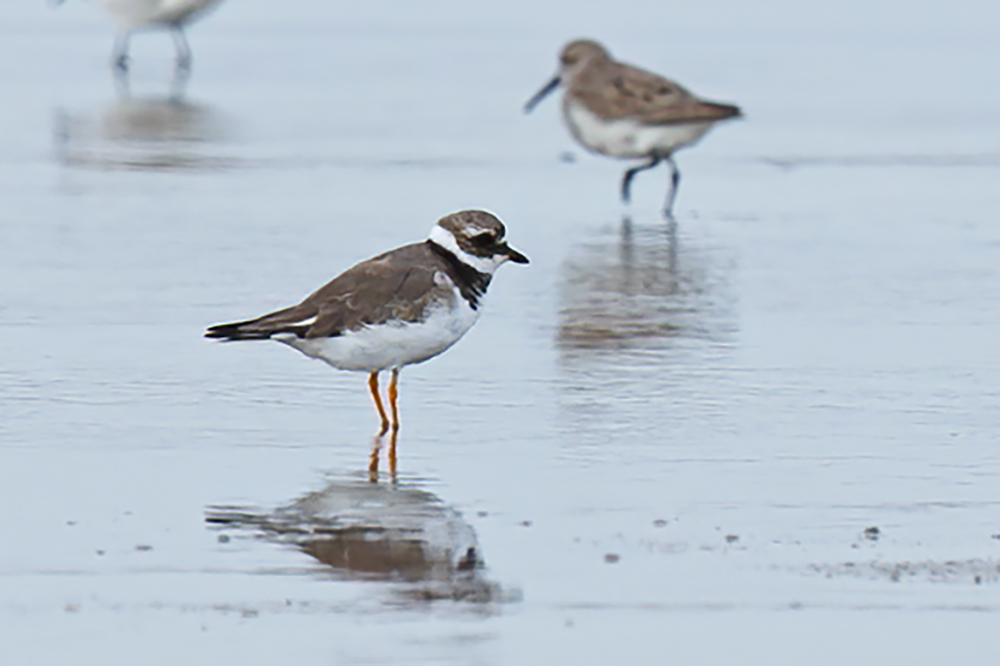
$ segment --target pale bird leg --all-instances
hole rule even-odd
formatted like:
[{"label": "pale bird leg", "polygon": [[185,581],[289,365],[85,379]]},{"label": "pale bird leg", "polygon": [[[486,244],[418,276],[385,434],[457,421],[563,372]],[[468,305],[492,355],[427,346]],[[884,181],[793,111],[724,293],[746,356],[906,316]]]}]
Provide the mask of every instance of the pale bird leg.
[{"label": "pale bird leg", "polygon": [[382,437],[388,431],[390,424],[379,393],[378,378],[378,371],[375,371],[370,374],[369,381],[369,388],[381,420],[381,428],[377,436]]}]

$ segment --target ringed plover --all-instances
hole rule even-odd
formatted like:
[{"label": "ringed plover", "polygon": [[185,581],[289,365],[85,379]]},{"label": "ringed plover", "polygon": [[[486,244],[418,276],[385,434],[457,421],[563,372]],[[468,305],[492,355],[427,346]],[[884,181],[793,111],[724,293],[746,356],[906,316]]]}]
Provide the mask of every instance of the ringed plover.
[{"label": "ringed plover", "polygon": [[[488,211],[468,210],[446,215],[436,223],[426,241],[406,245],[357,264],[314,292],[299,304],[250,320],[211,326],[204,337],[233,341],[272,339],[285,344],[314,359],[320,359],[336,369],[369,372],[368,385],[381,421],[380,438],[392,427],[394,435],[400,426],[397,404],[397,381],[401,367],[429,360],[451,347],[473,326],[481,313],[482,301],[495,271],[508,260],[525,265],[530,260],[505,242],[505,225]],[[387,393],[393,421],[388,417],[378,390],[378,376],[384,369],[392,373]]]}]

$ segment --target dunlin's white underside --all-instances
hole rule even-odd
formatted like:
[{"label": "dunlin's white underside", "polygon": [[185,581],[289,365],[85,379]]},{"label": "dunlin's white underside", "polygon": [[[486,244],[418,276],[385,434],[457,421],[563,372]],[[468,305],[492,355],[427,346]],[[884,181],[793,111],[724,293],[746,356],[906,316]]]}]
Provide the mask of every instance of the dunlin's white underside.
[{"label": "dunlin's white underside", "polygon": [[472,309],[448,277],[441,272],[435,276],[436,283],[453,287],[447,299],[442,299],[421,323],[409,323],[396,321],[376,326],[368,326],[355,331],[347,331],[335,337],[302,339],[292,334],[277,334],[272,338],[290,346],[310,357],[322,360],[337,369],[372,372],[423,362],[445,351],[462,337],[478,319],[479,311]]},{"label": "dunlin's white underside", "polygon": [[683,123],[660,125],[645,125],[633,119],[604,120],[589,110],[584,105],[568,100],[564,108],[564,117],[574,137],[581,143],[595,152],[618,158],[644,158],[657,153],[668,155],[679,149],[693,145],[711,128],[712,122]]}]

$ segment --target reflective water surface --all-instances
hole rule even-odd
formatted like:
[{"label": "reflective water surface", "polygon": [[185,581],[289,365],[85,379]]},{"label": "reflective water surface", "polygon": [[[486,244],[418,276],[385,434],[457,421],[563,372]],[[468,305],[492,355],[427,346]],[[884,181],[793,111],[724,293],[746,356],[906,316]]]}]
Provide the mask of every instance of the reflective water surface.
[{"label": "reflective water surface", "polygon": [[[646,2],[539,5],[230,3],[189,35],[197,58],[190,81],[172,81],[170,40],[140,40],[127,87],[107,69],[108,26],[85,4],[5,6],[0,76],[13,92],[0,107],[0,365],[0,651],[4,664],[93,663],[366,663],[993,664],[1000,553],[1000,227],[997,223],[999,94],[994,4],[975,2],[976,23],[945,5],[921,13],[895,0],[821,8],[783,2],[666,7]],[[402,423],[393,470],[383,447],[371,472],[373,412],[364,375],[340,373],[271,342],[220,345],[201,337],[206,325],[287,306],[361,259],[425,236],[438,216],[470,206],[495,210],[532,264],[499,270],[475,328],[448,353],[401,374]],[[684,175],[672,225],[658,216],[664,185],[652,174],[635,182],[630,209],[616,201],[623,164],[578,152],[552,104],[525,118],[519,109],[566,38],[594,34],[622,58],[674,77],[707,97],[738,101],[747,115],[676,156]]]},{"label": "reflective water surface", "polygon": [[115,101],[93,111],[72,112],[65,109],[57,109],[54,134],[58,160],[67,167],[78,168],[151,170],[218,169],[237,166],[240,162],[218,150],[217,144],[229,144],[235,131],[233,119],[207,105],[195,102],[176,92],[165,95],[132,96],[127,90],[120,92]]}]

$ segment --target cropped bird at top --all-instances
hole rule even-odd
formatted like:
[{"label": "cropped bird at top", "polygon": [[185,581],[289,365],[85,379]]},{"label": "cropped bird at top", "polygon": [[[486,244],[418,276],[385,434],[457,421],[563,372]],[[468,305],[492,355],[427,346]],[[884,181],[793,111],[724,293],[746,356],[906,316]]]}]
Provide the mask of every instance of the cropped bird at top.
[{"label": "cropped bird at top", "polygon": [[[506,243],[504,224],[492,214],[478,210],[467,210],[445,216],[436,223],[426,241],[403,246],[352,266],[297,305],[250,320],[211,326],[204,336],[228,341],[274,339],[338,369],[369,372],[369,388],[381,420],[380,438],[391,427],[398,432],[397,384],[400,368],[425,361],[449,349],[470,329],[479,317],[483,299],[495,271],[507,260],[527,265],[529,259]],[[392,373],[388,391],[392,422],[387,415],[378,390],[378,374],[385,369]]]},{"label": "cropped bird at top", "polygon": [[664,160],[671,168],[671,183],[664,210],[665,215],[671,216],[680,174],[672,156],[675,151],[695,144],[716,122],[741,116],[738,106],[702,100],[678,84],[656,74],[613,60],[609,52],[595,40],[582,39],[570,42],[563,48],[559,57],[559,73],[526,103],[524,109],[527,114],[545,97],[561,84],[566,86],[562,104],[563,117],[573,137],[587,149],[600,154],[623,159],[647,159],[646,163],[626,170],[621,183],[621,199],[627,204],[630,200],[630,184],[637,172],[653,168]]},{"label": "cropped bird at top", "polygon": [[[118,21],[118,32],[112,56],[112,66],[121,73],[127,72],[129,64],[129,41],[132,34],[137,31],[164,29],[170,31],[176,50],[176,66],[178,71],[190,71],[192,54],[184,32],[184,27],[200,18],[220,4],[223,0],[96,0]],[[49,0],[56,5],[62,5],[66,0]]]}]

